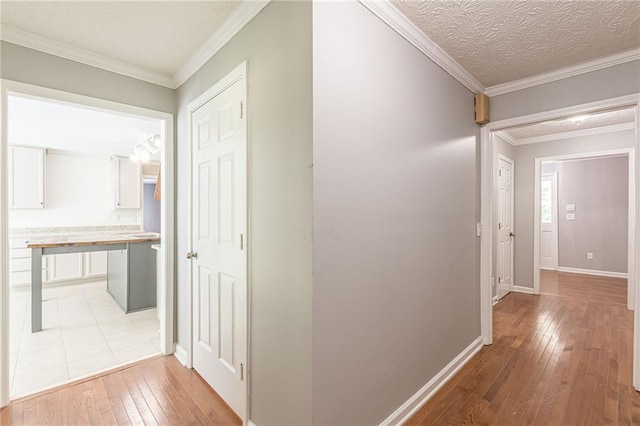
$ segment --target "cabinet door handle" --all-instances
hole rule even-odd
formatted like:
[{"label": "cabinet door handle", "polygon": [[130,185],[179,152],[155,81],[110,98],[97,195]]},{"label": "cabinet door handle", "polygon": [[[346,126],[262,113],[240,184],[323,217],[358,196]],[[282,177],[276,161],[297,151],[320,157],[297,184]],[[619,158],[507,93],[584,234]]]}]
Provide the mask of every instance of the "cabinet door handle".
[{"label": "cabinet door handle", "polygon": [[197,259],[198,256],[196,252],[189,252],[186,254],[186,258],[189,259]]}]

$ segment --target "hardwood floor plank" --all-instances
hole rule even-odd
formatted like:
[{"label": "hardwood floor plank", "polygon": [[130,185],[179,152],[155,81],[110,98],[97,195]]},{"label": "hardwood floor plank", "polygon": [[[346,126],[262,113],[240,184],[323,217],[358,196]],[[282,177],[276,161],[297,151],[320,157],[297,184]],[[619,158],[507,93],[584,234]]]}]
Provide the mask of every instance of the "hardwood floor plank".
[{"label": "hardwood floor plank", "polygon": [[541,295],[511,293],[494,306],[494,344],[484,348],[426,403],[406,424],[439,425],[468,424],[509,425],[640,424],[640,394],[631,387],[631,362],[633,315],[626,309],[626,280],[544,271],[541,275]]}]

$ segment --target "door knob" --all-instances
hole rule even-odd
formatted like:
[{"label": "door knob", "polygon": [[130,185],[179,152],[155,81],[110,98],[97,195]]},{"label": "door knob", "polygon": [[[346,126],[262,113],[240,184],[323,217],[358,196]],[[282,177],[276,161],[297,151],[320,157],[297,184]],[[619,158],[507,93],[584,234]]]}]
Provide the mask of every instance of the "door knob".
[{"label": "door knob", "polygon": [[509,236],[511,237],[515,237],[515,234],[512,232],[510,232]]},{"label": "door knob", "polygon": [[193,259],[191,258],[197,259],[197,257],[198,257],[196,252],[189,252],[186,254],[186,258],[189,259]]}]

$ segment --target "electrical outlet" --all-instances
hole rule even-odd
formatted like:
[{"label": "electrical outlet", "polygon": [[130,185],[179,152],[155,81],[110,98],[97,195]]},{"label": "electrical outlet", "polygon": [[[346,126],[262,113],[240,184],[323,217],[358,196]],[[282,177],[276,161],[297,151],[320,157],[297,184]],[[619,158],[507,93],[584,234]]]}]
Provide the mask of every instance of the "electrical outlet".
[{"label": "electrical outlet", "polygon": [[573,220],[571,221],[575,220],[575,214],[573,213],[567,213],[566,216],[566,220]]},{"label": "electrical outlet", "polygon": [[587,252],[587,259],[589,260],[593,260],[594,256],[595,255],[591,252]]},{"label": "electrical outlet", "polygon": [[575,211],[576,209],[576,208],[575,204],[566,204],[566,211]]}]

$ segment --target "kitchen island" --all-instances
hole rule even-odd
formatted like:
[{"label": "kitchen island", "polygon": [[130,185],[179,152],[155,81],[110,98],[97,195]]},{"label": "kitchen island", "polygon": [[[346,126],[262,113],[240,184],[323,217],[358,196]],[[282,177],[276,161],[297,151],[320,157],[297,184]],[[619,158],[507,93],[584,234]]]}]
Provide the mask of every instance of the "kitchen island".
[{"label": "kitchen island", "polygon": [[[160,239],[158,233],[132,232],[130,233],[108,233],[65,235],[60,235],[30,238],[27,243],[27,248],[31,248],[32,275],[31,284],[32,332],[42,331],[42,256],[49,255],[85,252],[118,250],[128,254],[131,244],[150,243],[157,243]],[[133,283],[126,282],[127,287]],[[115,300],[122,306],[121,301]]]}]

